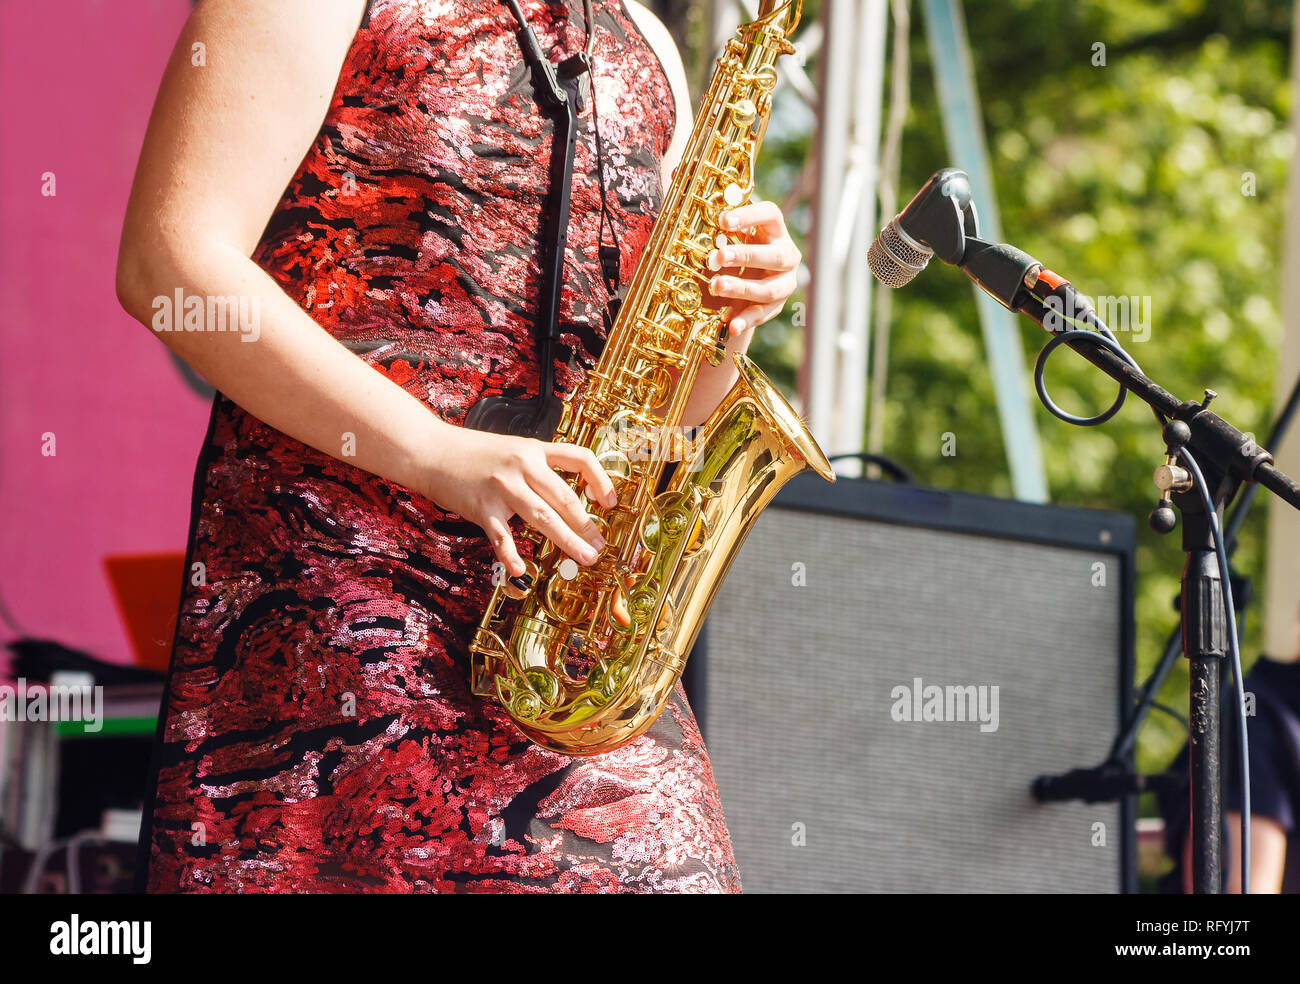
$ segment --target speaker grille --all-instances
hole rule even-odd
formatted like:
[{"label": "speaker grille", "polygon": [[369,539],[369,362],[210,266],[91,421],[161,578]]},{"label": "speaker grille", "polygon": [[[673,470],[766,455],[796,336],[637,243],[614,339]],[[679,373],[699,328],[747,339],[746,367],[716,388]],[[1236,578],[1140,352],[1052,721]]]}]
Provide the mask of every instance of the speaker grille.
[{"label": "speaker grille", "polygon": [[[711,610],[707,639],[707,738],[746,892],[1107,892],[1119,890],[1125,837],[1118,805],[1037,804],[1028,791],[1034,776],[1100,763],[1117,728],[1124,606],[1122,565],[1115,554],[772,507],[751,534]],[[976,721],[894,721],[895,687],[915,688],[916,677],[925,685],[998,687],[998,730],[982,733]]]}]

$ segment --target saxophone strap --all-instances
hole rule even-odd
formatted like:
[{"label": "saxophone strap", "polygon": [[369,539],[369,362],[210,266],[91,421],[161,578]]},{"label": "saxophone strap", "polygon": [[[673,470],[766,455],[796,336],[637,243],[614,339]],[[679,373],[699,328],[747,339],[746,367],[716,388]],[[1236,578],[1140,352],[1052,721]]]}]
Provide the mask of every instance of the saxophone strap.
[{"label": "saxophone strap", "polygon": [[[529,68],[538,103],[551,114],[555,122],[549,179],[551,187],[542,244],[543,277],[538,312],[533,327],[539,362],[539,396],[533,399],[493,395],[482,397],[470,409],[465,419],[466,427],[547,440],[554,436],[564,404],[554,391],[554,349],[560,334],[559,313],[571,204],[572,176],[577,134],[577,116],[589,98],[594,102],[591,90],[591,50],[594,36],[590,0],[584,0],[587,40],[584,50],[554,64],[547,59],[517,0],[504,0],[520,25],[516,37]],[[617,310],[619,248],[600,244],[599,252],[602,271],[612,299],[603,314],[609,327]],[[605,205],[604,179],[597,128],[597,160],[602,199],[602,235]]]}]

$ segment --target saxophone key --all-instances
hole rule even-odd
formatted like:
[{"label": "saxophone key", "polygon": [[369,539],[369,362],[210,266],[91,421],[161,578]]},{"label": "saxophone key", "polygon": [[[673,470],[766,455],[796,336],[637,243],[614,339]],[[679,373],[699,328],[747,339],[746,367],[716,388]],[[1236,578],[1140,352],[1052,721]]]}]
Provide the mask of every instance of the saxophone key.
[{"label": "saxophone key", "polygon": [[778,72],[774,64],[766,64],[751,72],[740,73],[737,79],[737,84],[756,88],[763,93],[769,93],[774,90],[778,81]]},{"label": "saxophone key", "polygon": [[539,576],[539,569],[536,563],[530,560],[525,560],[525,573],[519,576],[507,578],[501,585],[504,594],[514,600],[522,600],[532,591]]},{"label": "saxophone key", "polygon": [[632,474],[632,467],[627,455],[617,448],[609,448],[596,455],[597,463],[608,476],[613,484],[617,495],[620,491],[621,487]]},{"label": "saxophone key", "polygon": [[544,605],[546,612],[554,621],[563,625],[574,625],[584,620],[590,613],[596,597],[594,575],[589,571],[580,571],[571,579],[565,579],[562,575],[549,577],[544,595]]},{"label": "saxophone key", "polygon": [[747,98],[728,105],[734,120],[740,127],[751,128],[758,116],[758,110],[753,101]]},{"label": "saxophone key", "polygon": [[702,272],[672,257],[665,257],[665,264],[675,268],[680,271],[680,275],[684,275],[690,277],[704,279]]},{"label": "saxophone key", "polygon": [[692,314],[700,308],[703,298],[700,284],[692,280],[678,279],[673,287],[671,293],[673,307],[681,314],[687,315]]}]

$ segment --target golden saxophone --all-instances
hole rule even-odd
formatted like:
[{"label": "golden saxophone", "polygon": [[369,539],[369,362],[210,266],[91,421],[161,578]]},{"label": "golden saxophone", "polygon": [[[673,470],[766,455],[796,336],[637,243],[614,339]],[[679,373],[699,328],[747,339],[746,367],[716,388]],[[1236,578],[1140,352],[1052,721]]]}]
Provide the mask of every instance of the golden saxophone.
[{"label": "golden saxophone", "polygon": [[[577,476],[568,478],[607,543],[596,565],[582,569],[540,533],[525,531],[537,546],[523,579],[499,579],[471,646],[473,693],[499,701],[522,734],[542,747],[575,756],[610,752],[646,731],[665,708],[722,580],[759,513],[790,478],[809,467],[831,482],[834,472],[806,426],[766,376],[745,355],[734,355],[740,378],[692,439],[663,440],[664,435],[680,435],[682,412],[703,358],[718,366],[725,357],[726,325],[720,313],[703,305],[707,255],[725,242],[718,225],[720,214],[751,199],[754,161],[770,116],[777,58],[794,50],[788,39],[801,16],[802,0],[762,0],[756,20],[741,25],[720,56],[687,146],[598,363],[564,409],[555,439],[590,448],[613,481],[620,500],[612,509],[588,500]],[[613,614],[619,596],[629,617],[629,625]]]}]

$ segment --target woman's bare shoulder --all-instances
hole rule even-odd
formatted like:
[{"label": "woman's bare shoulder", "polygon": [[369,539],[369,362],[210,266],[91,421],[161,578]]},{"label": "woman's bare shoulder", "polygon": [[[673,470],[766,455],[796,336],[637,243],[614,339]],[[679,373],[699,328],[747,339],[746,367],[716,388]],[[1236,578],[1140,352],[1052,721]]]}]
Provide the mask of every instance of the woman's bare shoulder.
[{"label": "woman's bare shoulder", "polygon": [[366,0],[204,0],[193,8],[176,42],[161,81],[144,140],[124,225],[119,271],[124,276],[149,258],[204,240],[232,244],[249,255],[296,166],[317,135],[366,6]]},{"label": "woman's bare shoulder", "polygon": [[636,0],[624,0],[625,6],[643,35],[663,66],[673,93],[676,112],[676,121],[673,139],[665,156],[665,176],[675,167],[689,136],[693,114],[687,79],[680,53],[671,32],[655,14]]}]

